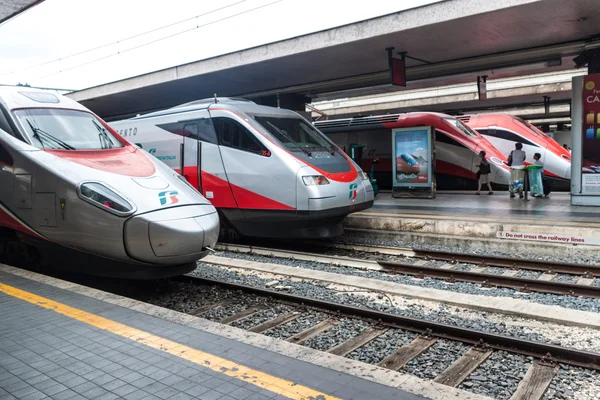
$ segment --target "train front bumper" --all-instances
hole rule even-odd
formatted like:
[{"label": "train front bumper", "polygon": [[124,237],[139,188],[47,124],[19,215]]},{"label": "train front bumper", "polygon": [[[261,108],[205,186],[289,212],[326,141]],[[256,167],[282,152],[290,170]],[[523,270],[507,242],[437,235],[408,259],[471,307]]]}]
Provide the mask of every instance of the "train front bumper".
[{"label": "train front bumper", "polygon": [[188,206],[174,207],[135,216],[125,223],[124,234],[125,248],[129,256],[138,261],[152,264],[167,265],[181,264],[195,261],[205,256],[210,248],[214,247],[217,241],[219,233],[219,217],[213,205],[190,205]]}]

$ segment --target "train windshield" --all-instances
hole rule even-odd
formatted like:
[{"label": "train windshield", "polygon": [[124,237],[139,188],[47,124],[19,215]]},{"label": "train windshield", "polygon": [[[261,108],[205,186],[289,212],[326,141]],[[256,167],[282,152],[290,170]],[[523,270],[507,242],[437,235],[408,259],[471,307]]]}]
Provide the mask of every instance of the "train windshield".
[{"label": "train windshield", "polygon": [[517,122],[524,126],[529,130],[534,133],[538,136],[546,138],[549,136],[547,134],[539,130],[534,126],[529,123],[529,122],[524,120],[521,118],[517,117],[513,117]]},{"label": "train windshield", "polygon": [[468,136],[477,137],[481,136],[480,135],[470,128],[457,119],[451,118],[445,118],[446,121],[460,130]]},{"label": "train windshield", "polygon": [[122,143],[92,114],[84,111],[46,108],[16,109],[14,113],[29,137],[32,145],[42,149],[63,150],[92,150],[124,147]]},{"label": "train windshield", "polygon": [[319,151],[333,153],[336,147],[331,143],[318,131],[311,125],[299,118],[285,118],[266,116],[260,116],[254,115],[254,119],[259,123],[276,139],[289,151],[298,152],[303,152],[309,155],[313,152]]}]

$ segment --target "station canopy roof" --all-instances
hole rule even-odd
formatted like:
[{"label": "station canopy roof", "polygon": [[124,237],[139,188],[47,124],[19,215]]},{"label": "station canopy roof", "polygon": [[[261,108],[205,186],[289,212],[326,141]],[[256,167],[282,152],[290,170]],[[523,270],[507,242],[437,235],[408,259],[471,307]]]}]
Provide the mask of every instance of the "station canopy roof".
[{"label": "station canopy roof", "polygon": [[108,120],[122,118],[212,96],[240,96],[252,98],[283,93],[306,95],[314,100],[329,99],[344,95],[351,96],[354,90],[368,88],[374,93],[400,89],[390,86],[386,48],[393,47],[423,61],[407,59],[408,88],[432,87],[474,81],[480,75],[488,75],[489,79],[571,69],[574,65],[573,58],[584,50],[598,45],[594,37],[600,33],[600,2],[596,0],[448,0],[380,17],[174,67],[74,92],[68,95]]},{"label": "station canopy roof", "polygon": [[45,0],[0,0],[0,24],[5,22],[21,13],[30,8],[40,3]]}]

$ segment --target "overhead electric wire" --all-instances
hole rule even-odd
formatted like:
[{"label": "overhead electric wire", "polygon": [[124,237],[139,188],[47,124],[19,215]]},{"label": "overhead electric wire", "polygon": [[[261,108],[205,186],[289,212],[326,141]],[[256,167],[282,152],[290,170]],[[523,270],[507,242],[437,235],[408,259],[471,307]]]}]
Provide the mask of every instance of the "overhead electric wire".
[{"label": "overhead electric wire", "polygon": [[18,72],[21,72],[56,62],[62,61],[66,59],[78,56],[110,46],[124,42],[133,39],[152,33],[195,19],[229,8],[246,1],[247,0],[241,0],[234,3],[204,13],[160,27],[144,32],[136,34],[132,36],[109,43],[75,53],[66,56],[36,64],[23,68],[9,72],[0,73],[0,77]]},{"label": "overhead electric wire", "polygon": [[93,63],[118,55],[164,40],[204,27],[245,14],[270,6],[285,0],[277,0],[272,2],[247,10],[213,21],[173,34],[162,38],[158,39],[121,51],[105,56],[80,64],[46,75],[32,79],[32,81],[39,80],[52,76]]}]

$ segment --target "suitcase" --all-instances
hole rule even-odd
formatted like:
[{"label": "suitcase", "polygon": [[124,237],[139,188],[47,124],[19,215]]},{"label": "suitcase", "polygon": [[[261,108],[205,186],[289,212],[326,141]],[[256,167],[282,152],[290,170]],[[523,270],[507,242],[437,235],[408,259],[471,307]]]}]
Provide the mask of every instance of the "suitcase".
[{"label": "suitcase", "polygon": [[543,178],[543,191],[545,198],[546,196],[547,198],[551,191],[550,183],[547,178]]}]

